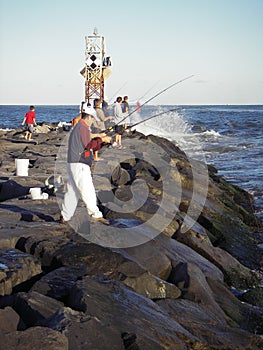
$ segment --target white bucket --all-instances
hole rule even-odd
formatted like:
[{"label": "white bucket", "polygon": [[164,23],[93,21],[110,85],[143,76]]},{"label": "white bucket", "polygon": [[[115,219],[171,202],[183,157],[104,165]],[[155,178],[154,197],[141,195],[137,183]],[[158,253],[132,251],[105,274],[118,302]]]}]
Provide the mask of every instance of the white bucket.
[{"label": "white bucket", "polygon": [[42,199],[42,197],[41,188],[37,187],[33,188],[29,188],[31,189],[29,191],[33,200]]},{"label": "white bucket", "polygon": [[29,163],[29,159],[15,159],[16,173],[17,176],[28,176],[28,169]]}]

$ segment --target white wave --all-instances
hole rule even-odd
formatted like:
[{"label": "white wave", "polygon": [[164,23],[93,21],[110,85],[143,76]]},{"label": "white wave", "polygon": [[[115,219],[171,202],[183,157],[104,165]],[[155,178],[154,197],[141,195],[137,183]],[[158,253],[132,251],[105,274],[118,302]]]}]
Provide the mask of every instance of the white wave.
[{"label": "white wave", "polygon": [[0,131],[5,131],[5,132],[14,130],[16,129],[8,128],[0,128]]},{"label": "white wave", "polygon": [[[136,130],[145,134],[146,135],[153,134],[160,137],[163,137],[169,140],[177,143],[179,147],[189,150],[189,152],[196,155],[200,150],[202,153],[202,146],[203,142],[201,138],[203,136],[222,137],[219,133],[214,130],[209,130],[200,133],[192,131],[192,126],[185,121],[182,115],[177,113],[177,111],[168,111],[160,116],[156,117],[142,123],[135,127]],[[160,113],[163,111],[160,109],[155,112]]]},{"label": "white wave", "polygon": [[212,136],[221,137],[221,134],[212,129],[213,130],[207,130],[201,133],[201,135],[205,135]]},{"label": "white wave", "polygon": [[[204,160],[204,155],[203,151],[202,142],[200,142],[200,134],[194,134],[192,131],[192,127],[182,118],[184,117],[180,115],[175,111],[168,111],[160,116],[151,119],[142,123],[135,127],[136,130],[146,135],[152,134],[161,137],[165,138],[173,142],[181,148],[185,152],[190,156],[196,159]],[[161,113],[162,111],[160,108],[156,113]]]},{"label": "white wave", "polygon": [[[173,111],[167,112],[160,116],[151,119],[135,127],[138,131],[143,133],[147,135],[152,134],[159,136],[164,137],[171,140],[176,140],[180,136],[191,132],[191,127],[179,116],[177,112]],[[162,111],[160,110],[156,113],[161,113]]]}]

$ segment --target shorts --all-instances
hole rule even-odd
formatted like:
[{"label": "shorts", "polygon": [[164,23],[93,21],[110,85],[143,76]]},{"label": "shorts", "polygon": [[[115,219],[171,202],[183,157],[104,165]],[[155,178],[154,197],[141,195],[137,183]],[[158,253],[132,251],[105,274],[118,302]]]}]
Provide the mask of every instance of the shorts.
[{"label": "shorts", "polygon": [[28,132],[33,133],[34,129],[34,125],[32,124],[27,124],[26,129],[26,131],[30,131]]},{"label": "shorts", "polygon": [[114,127],[117,134],[122,135],[123,134],[125,129],[123,125],[115,125],[115,127]]}]

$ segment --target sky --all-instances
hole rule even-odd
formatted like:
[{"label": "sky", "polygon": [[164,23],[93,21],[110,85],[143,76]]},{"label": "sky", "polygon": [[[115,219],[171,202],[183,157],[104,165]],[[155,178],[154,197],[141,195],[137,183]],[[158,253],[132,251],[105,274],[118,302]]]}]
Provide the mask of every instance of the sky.
[{"label": "sky", "polygon": [[105,95],[110,99],[115,99],[116,95],[128,95],[131,101],[139,101],[143,102],[178,81],[193,74],[193,77],[169,89],[151,101],[151,104],[186,105],[219,104],[263,104],[263,0],[154,0],[111,1],[69,0],[0,0],[0,104],[29,105],[78,105],[85,97],[85,80],[79,73],[85,64],[85,36],[93,34],[94,27],[98,28],[98,34],[105,36],[106,50],[112,61],[111,75],[105,82]]}]

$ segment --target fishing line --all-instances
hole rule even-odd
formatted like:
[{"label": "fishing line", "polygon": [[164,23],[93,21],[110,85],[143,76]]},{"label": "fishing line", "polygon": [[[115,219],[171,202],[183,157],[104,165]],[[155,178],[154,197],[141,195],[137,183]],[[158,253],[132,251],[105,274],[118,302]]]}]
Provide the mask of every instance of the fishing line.
[{"label": "fishing line", "polygon": [[142,96],[138,99],[136,100],[138,101],[142,100],[156,85],[161,81],[159,80],[155,83],[154,84],[154,85],[147,90],[143,95],[144,96]]},{"label": "fishing line", "polygon": [[167,110],[159,113],[150,117],[147,118],[132,125],[127,127],[126,129],[130,129],[142,123],[147,122],[147,121],[156,117],[162,115],[166,113],[172,112],[178,110],[178,108],[174,108],[174,109]]},{"label": "fishing line", "polygon": [[[155,98],[171,88],[176,85],[184,81],[193,77],[195,75],[191,75],[174,83],[159,92],[142,104],[140,107],[141,108],[149,102],[153,100]],[[120,121],[114,125],[119,125],[121,123],[138,110],[138,108],[135,109]]]},{"label": "fishing line", "polygon": [[117,95],[120,90],[127,84],[127,80],[112,96],[109,100],[108,102],[110,105],[110,101],[114,98],[113,97]]},{"label": "fishing line", "polygon": [[[130,129],[142,123],[147,122],[147,121],[156,117],[164,114],[167,113],[171,112],[176,111],[179,109],[177,108],[172,108],[174,109],[167,110],[154,115],[147,118],[136,123],[132,125],[127,127],[126,129]],[[115,126],[112,126],[108,128],[103,132],[107,134],[109,132],[113,131],[114,127]]]}]

